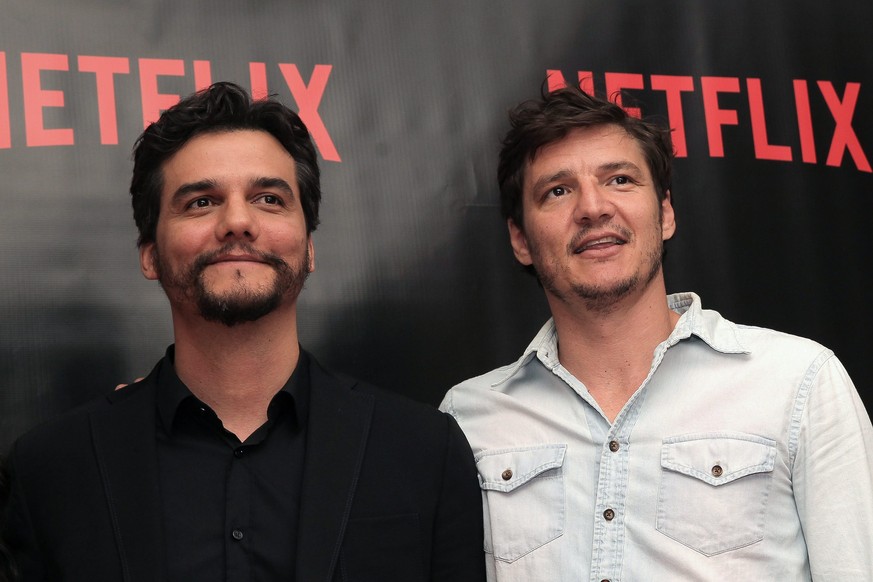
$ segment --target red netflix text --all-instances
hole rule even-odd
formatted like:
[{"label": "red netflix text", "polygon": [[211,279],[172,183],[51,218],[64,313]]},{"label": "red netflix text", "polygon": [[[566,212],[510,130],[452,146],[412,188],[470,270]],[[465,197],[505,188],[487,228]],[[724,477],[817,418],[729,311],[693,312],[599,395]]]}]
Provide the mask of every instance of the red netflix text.
[{"label": "red netflix text", "polygon": [[[196,60],[189,63],[179,59],[130,58],[106,56],[69,56],[65,54],[35,53],[22,53],[20,57],[21,83],[25,145],[29,147],[75,145],[77,136],[73,128],[46,128],[46,113],[55,108],[64,108],[68,97],[63,90],[45,86],[41,73],[46,71],[75,72],[92,76],[96,91],[96,107],[98,115],[100,144],[117,145],[119,141],[116,89],[118,77],[131,74],[133,67],[138,71],[143,127],[156,120],[161,112],[179,101],[182,95],[159,93],[158,82],[163,77],[193,77],[193,91],[205,88],[212,83],[212,69],[210,61]],[[287,87],[296,103],[299,115],[307,126],[323,159],[340,162],[340,155],[318,110],[332,70],[332,65],[316,64],[306,80],[296,64],[278,63],[278,68]],[[15,141],[11,127],[9,63],[5,52],[0,51],[0,149],[11,148]],[[255,99],[267,96],[267,63],[253,62],[248,65],[250,91]]]},{"label": "red netflix text", "polygon": [[[871,173],[871,165],[852,123],[861,88],[861,83],[847,82],[840,92],[831,81],[821,80],[813,82],[797,78],[792,81],[797,130],[797,142],[792,144],[776,144],[771,142],[768,136],[761,79],[732,77],[657,75],[605,72],[602,77],[605,94],[622,106],[621,93],[628,90],[649,90],[663,93],[677,157],[688,157],[686,128],[682,96],[698,92],[702,100],[709,155],[713,157],[725,157],[723,130],[724,126],[739,125],[738,109],[722,108],[719,104],[719,94],[741,94],[745,92],[748,99],[748,110],[743,109],[750,125],[755,158],[791,162],[799,157],[803,163],[817,164],[816,139],[813,129],[813,118],[810,102],[811,95],[823,98],[835,126],[829,142],[828,153],[824,163],[829,166],[838,167],[851,161],[859,171]],[[568,84],[560,70],[547,70],[548,88],[551,92]],[[594,94],[594,74],[590,71],[577,71],[577,81],[583,90]],[[644,113],[639,108],[624,107],[629,114],[639,117]]]}]

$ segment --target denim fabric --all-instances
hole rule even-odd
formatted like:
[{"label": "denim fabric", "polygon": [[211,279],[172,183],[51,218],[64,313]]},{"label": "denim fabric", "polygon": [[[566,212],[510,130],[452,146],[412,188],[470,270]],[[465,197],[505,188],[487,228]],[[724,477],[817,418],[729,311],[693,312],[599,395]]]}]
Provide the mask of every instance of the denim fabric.
[{"label": "denim fabric", "polygon": [[833,353],[815,342],[766,329],[733,324],[712,310],[703,310],[696,294],[668,296],[669,307],[682,315],[671,335],[654,351],[650,373],[611,424],[583,385],[559,364],[554,324],[549,320],[517,362],[458,385],[448,392],[440,408],[455,416],[474,449],[485,506],[485,549],[490,581],[694,581],[752,579],[782,581],[823,580],[873,580],[873,428],[851,380]]},{"label": "denim fabric", "polygon": [[475,456],[483,496],[485,516],[513,513],[517,527],[489,529],[491,535],[486,538],[486,550],[500,560],[513,561],[560,536],[564,527],[564,498],[565,494],[561,468],[567,445],[540,445],[532,447],[487,451]]}]

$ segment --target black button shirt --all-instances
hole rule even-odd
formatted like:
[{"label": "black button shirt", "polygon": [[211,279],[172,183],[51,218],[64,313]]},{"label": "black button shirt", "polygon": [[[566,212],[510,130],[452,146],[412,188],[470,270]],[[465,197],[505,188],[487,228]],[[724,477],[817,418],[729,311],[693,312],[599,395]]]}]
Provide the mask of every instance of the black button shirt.
[{"label": "black button shirt", "polygon": [[[158,379],[157,406],[158,459],[168,576],[170,581],[243,581],[294,580],[300,493],[302,480],[309,393],[309,361],[303,350],[293,375],[272,400],[268,409],[268,420],[244,442],[225,429],[215,413],[192,394],[179,379],[172,366],[162,366]],[[166,361],[173,362],[174,351],[169,347]]]}]

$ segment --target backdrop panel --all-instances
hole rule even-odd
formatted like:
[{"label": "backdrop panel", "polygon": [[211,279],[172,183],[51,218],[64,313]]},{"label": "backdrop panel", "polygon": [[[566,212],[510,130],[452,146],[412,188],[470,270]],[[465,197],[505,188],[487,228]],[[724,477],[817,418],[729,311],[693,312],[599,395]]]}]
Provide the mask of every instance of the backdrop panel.
[{"label": "backdrop panel", "polygon": [[627,1],[355,2],[194,0],[185,2],[31,0],[0,5],[0,451],[31,425],[148,371],[172,339],[169,310],[161,290],[139,274],[129,197],[130,147],[145,124],[182,96],[215,80],[234,80],[258,94],[274,93],[302,114],[312,130],[322,158],[324,195],[322,223],[315,235],[317,270],[307,283],[301,304],[302,342],[326,364],[434,404],[453,383],[515,359],[548,315],[541,289],[514,264],[497,204],[496,157],[508,107],[537,94],[548,75],[551,86],[582,81],[603,94],[624,90],[623,105],[669,121],[679,150],[673,191],[679,227],[668,248],[667,281],[670,291],[696,290],[705,304],[738,322],[762,325],[814,338],[837,351],[863,393],[873,378],[870,349],[873,308],[867,299],[873,246],[869,217],[873,215],[873,39],[866,31],[873,22],[873,4],[854,0],[708,3]]}]

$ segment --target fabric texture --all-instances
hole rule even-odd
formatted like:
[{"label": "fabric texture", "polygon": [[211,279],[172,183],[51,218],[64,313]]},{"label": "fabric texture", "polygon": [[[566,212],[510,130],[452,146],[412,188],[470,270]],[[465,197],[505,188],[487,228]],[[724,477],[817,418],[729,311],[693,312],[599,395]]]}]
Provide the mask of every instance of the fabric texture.
[{"label": "fabric texture", "polygon": [[516,582],[535,580],[563,581],[792,580],[873,580],[873,428],[848,374],[831,351],[812,341],[770,330],[731,323],[714,311],[702,309],[698,296],[687,293],[668,296],[669,307],[682,315],[670,336],[655,349],[649,375],[610,424],[583,384],[560,365],[554,323],[547,322],[517,362],[464,382],[448,392],[440,408],[454,415],[472,445],[483,497],[488,575],[491,581]]},{"label": "fabric texture", "polygon": [[[345,377],[327,372],[310,356],[311,389],[298,536],[296,571],[298,580],[330,582],[384,580],[482,581],[485,575],[482,553],[482,507],[471,450],[454,419],[433,409]],[[22,568],[24,582],[106,580],[129,582],[167,580],[164,540],[161,528],[162,497],[157,476],[155,382],[163,359],[146,379],[37,428],[16,441],[10,456],[11,496],[3,517],[4,538]]]}]

